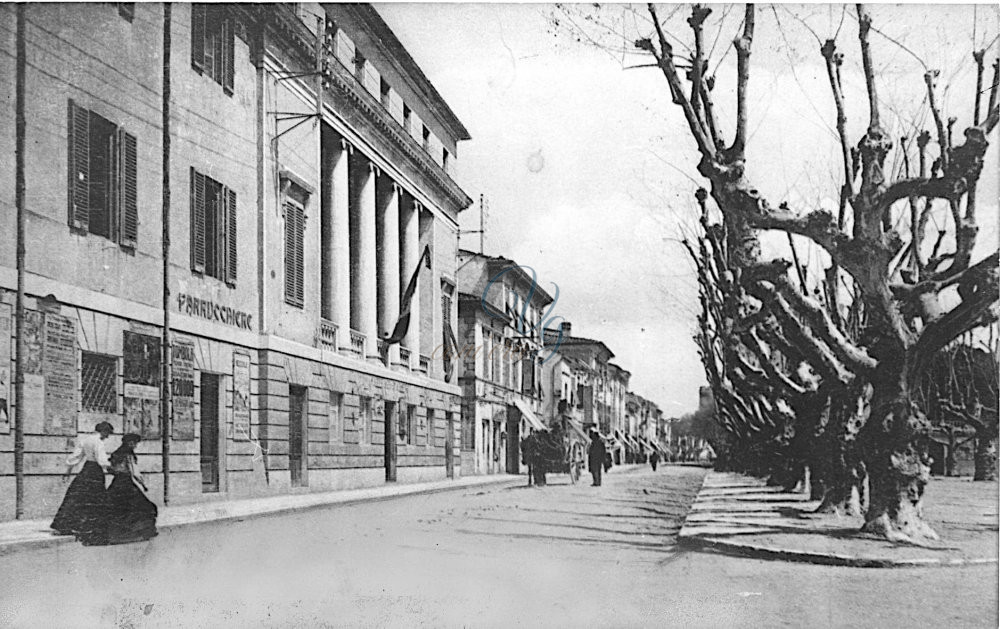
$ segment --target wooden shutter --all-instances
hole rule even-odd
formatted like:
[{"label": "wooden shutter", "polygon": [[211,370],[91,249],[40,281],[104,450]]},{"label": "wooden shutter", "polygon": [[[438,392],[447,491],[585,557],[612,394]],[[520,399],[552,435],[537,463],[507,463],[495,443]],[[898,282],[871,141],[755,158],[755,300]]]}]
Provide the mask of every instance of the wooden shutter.
[{"label": "wooden shutter", "polygon": [[199,273],[204,273],[205,269],[206,241],[205,226],[205,177],[192,167],[190,171],[191,191],[191,261],[192,269]]},{"label": "wooden shutter", "polygon": [[71,227],[87,230],[89,226],[89,185],[90,175],[89,171],[90,143],[90,113],[77,105],[70,99],[68,119],[68,220]]},{"label": "wooden shutter", "polygon": [[304,279],[304,245],[305,223],[305,215],[304,208],[300,207],[299,212],[298,240],[297,245],[297,270],[298,298],[300,303],[304,304],[304,288],[305,284]]},{"label": "wooden shutter", "polygon": [[205,38],[207,5],[203,4],[191,4],[191,47],[192,65],[199,73],[203,71],[204,67],[205,47]]},{"label": "wooden shutter", "polygon": [[225,210],[224,214],[225,232],[225,239],[219,249],[225,251],[226,262],[224,268],[224,279],[228,285],[235,285],[237,278],[237,199],[235,191],[228,188],[223,188]]},{"label": "wooden shutter", "polygon": [[126,247],[135,248],[137,244],[137,142],[136,137],[120,129],[118,133],[119,163],[118,172],[118,188],[119,200],[118,204],[119,238],[119,244]]},{"label": "wooden shutter", "polygon": [[286,243],[286,249],[285,253],[286,259],[286,275],[285,279],[286,287],[286,299],[290,304],[298,305],[296,285],[297,287],[297,271],[296,267],[298,238],[297,235],[297,216],[296,207],[292,204],[286,204],[285,209]]},{"label": "wooden shutter", "polygon": [[290,305],[303,306],[304,299],[304,210],[294,203],[285,203],[285,292],[286,300]]},{"label": "wooden shutter", "polygon": [[230,16],[226,16],[220,6],[220,10],[218,15],[221,19],[222,57],[222,85],[226,94],[232,95],[234,91],[234,19]]}]

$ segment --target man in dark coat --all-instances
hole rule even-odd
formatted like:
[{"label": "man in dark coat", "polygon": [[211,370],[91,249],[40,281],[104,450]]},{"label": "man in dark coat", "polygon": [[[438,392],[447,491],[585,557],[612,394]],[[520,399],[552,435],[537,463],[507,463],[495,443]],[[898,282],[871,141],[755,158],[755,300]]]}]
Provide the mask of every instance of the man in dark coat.
[{"label": "man in dark coat", "polygon": [[604,441],[596,430],[591,430],[591,442],[588,452],[588,458],[589,468],[593,478],[593,486],[601,486],[603,467],[607,453]]}]

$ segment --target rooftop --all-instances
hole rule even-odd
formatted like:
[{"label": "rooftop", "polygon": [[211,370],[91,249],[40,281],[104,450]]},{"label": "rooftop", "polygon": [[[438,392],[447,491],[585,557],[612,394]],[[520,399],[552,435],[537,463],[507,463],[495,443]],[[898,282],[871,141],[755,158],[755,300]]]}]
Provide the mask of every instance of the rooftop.
[{"label": "rooftop", "polygon": [[398,61],[404,71],[404,75],[412,80],[412,86],[426,98],[439,121],[459,140],[471,140],[469,132],[430,81],[410,54],[371,4],[338,4],[338,9],[350,11],[369,28],[387,50],[392,58]]}]

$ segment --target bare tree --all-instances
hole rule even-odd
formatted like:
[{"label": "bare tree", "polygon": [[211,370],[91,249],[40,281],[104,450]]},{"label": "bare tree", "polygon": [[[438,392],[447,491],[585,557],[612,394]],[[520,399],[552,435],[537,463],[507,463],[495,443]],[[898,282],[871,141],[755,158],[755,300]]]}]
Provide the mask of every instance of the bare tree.
[{"label": "bare tree", "polygon": [[[922,78],[936,134],[920,133],[917,139],[919,168],[909,172],[911,142],[894,143],[885,126],[871,46],[872,20],[864,5],[857,5],[857,44],[867,96],[868,127],[858,142],[850,141],[845,123],[848,107],[840,76],[842,60],[835,38],[823,42],[819,52],[827,64],[843,164],[838,216],[822,208],[794,207],[788,200],[772,204],[747,175],[748,91],[757,12],[748,4],[733,46],[736,52],[735,127],[728,139],[717,115],[703,29],[711,9],[695,4],[688,18],[687,54],[677,54],[673,44],[683,40],[667,29],[654,4],[647,5],[649,35],[636,39],[633,46],[649,55],[662,75],[699,154],[698,171],[707,180],[710,197],[723,215],[734,284],[743,287],[781,321],[777,336],[823,370],[823,378],[846,387],[870,386],[869,418],[856,436],[871,486],[863,530],[892,540],[917,542],[938,536],[922,517],[922,501],[930,470],[926,442],[931,425],[913,398],[919,377],[937,352],[968,331],[997,319],[998,285],[997,252],[973,262],[976,235],[976,192],[990,135],[1000,119],[997,98],[998,64],[994,64],[992,87],[972,94],[974,116],[959,142],[954,139],[955,118],[944,118],[937,93],[938,71],[928,70]],[[787,261],[760,262],[759,230],[772,230],[805,237],[825,250],[831,262],[824,305],[789,282]],[[927,229],[929,216],[943,207],[951,225],[931,235]],[[842,305],[841,277],[848,277],[853,304]],[[888,157],[903,157],[906,172],[894,177]],[[985,50],[973,55],[982,85]],[[758,412],[747,409],[744,421],[753,421]],[[936,144],[936,157],[928,152]]]},{"label": "bare tree", "polygon": [[949,437],[945,474],[953,474],[955,453],[959,440],[970,435],[976,441],[974,480],[997,480],[996,444],[999,429],[997,404],[999,389],[1000,366],[996,344],[974,343],[969,335],[939,352],[922,378],[918,398],[932,424]]}]

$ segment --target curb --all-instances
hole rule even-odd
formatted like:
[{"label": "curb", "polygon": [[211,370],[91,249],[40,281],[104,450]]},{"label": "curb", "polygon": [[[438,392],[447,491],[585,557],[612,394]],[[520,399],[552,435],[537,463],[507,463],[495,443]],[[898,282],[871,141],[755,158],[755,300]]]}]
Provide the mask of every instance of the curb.
[{"label": "curb", "polygon": [[713,552],[726,555],[776,561],[807,563],[818,565],[860,568],[896,568],[959,567],[983,565],[998,565],[1000,558],[973,558],[945,559],[925,558],[897,559],[885,557],[868,557],[829,553],[793,550],[743,542],[735,542],[692,532],[688,525],[688,515],[697,512],[696,508],[710,474],[706,474],[696,497],[689,508],[677,537],[677,545],[690,550]]},{"label": "curb", "polygon": [[706,550],[728,555],[768,560],[808,563],[820,565],[861,568],[906,568],[929,567],[957,567],[981,565],[998,565],[998,558],[938,559],[896,559],[881,557],[865,557],[784,549],[745,543],[737,543],[715,538],[692,535],[678,535],[678,545],[694,550]]},{"label": "curb", "polygon": [[[189,521],[158,525],[159,532],[185,528],[193,528],[198,526],[238,521],[244,521],[267,517],[296,514],[321,509],[355,505],[363,503],[381,502],[420,495],[427,495],[501,485],[507,483],[523,482],[523,476],[498,475],[490,480],[475,483],[424,488],[379,495],[351,498],[304,505],[283,507],[247,514],[230,514]],[[78,542],[73,535],[54,536],[43,538],[0,542],[0,558],[23,551],[45,549]]]}]

